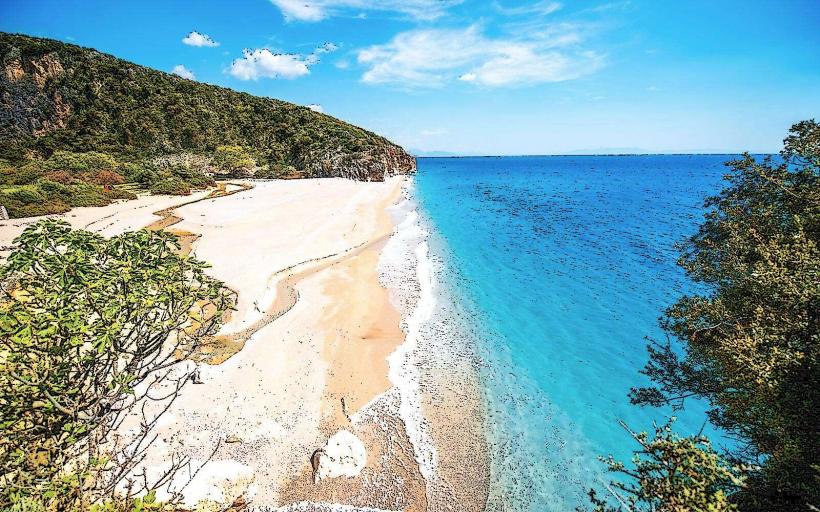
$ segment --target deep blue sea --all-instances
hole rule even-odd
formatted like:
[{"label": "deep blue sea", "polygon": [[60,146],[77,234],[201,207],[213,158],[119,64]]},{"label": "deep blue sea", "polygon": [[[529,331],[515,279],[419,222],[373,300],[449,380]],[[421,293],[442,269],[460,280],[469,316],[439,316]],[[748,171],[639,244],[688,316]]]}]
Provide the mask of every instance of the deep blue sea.
[{"label": "deep blue sea", "polygon": [[[630,387],[647,383],[639,373],[647,358],[645,337],[662,337],[657,321],[663,310],[694,286],[676,265],[675,243],[694,233],[702,218],[704,198],[721,190],[727,155],[668,155],[660,156],[602,156],[446,158],[420,158],[416,186],[422,213],[434,227],[434,248],[449,266],[449,284],[474,312],[474,321],[482,334],[477,343],[487,397],[493,484],[491,510],[570,510],[586,501],[586,489],[610,478],[595,457],[610,454],[627,461],[636,445],[616,421],[621,418],[635,430],[651,430],[653,420],[663,421],[672,411],[630,406],[627,394]],[[684,411],[676,411],[676,431],[685,436],[703,429],[705,417],[703,404],[689,403]]]}]

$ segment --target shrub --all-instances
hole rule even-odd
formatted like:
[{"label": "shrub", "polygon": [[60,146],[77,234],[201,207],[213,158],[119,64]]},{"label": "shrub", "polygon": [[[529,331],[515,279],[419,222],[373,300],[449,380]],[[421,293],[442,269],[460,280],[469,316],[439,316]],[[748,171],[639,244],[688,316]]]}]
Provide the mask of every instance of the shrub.
[{"label": "shrub", "polygon": [[10,218],[17,218],[38,216],[63,213],[67,212],[70,208],[63,199],[55,198],[45,201],[27,204],[20,201],[5,193],[0,193],[0,205],[5,206]]},{"label": "shrub", "polygon": [[115,171],[103,170],[92,176],[89,182],[97,184],[107,188],[114,187],[112,186],[124,183],[124,177]]},{"label": "shrub", "polygon": [[188,195],[192,192],[190,186],[185,182],[177,178],[166,178],[151,185],[150,190],[152,194],[183,195]]},{"label": "shrub", "polygon": [[104,206],[110,204],[110,199],[106,196],[101,188],[96,186],[85,184],[78,184],[73,187],[73,192],[68,199],[70,206],[74,207],[95,206]]},{"label": "shrub", "polygon": [[[92,504],[112,495],[121,479],[142,460],[149,432],[120,432],[124,437],[110,437],[126,414],[143,401],[149,392],[164,382],[177,391],[189,380],[188,372],[170,373],[170,369],[194,351],[204,338],[217,332],[224,312],[233,306],[236,296],[204,272],[206,265],[194,258],[177,256],[179,246],[175,237],[162,231],[140,230],[109,238],[81,230],[72,230],[65,222],[48,219],[32,224],[15,241],[16,247],[0,270],[0,426],[0,509],[35,510],[79,510],[78,504]],[[62,472],[70,460],[73,473]],[[133,503],[132,496],[123,496],[123,503]],[[143,492],[139,485],[128,492]]]},{"label": "shrub", "polygon": [[45,201],[46,197],[35,188],[25,187],[13,191],[10,194],[12,198],[17,200],[24,204],[41,203]]},{"label": "shrub", "polygon": [[589,494],[595,512],[619,512],[625,509],[634,512],[687,512],[691,511],[728,512],[738,510],[730,501],[729,496],[744,486],[740,468],[730,466],[715,452],[707,438],[700,436],[681,438],[672,431],[673,418],[665,425],[656,427],[652,438],[645,432],[637,433],[628,428],[622,421],[621,424],[638,444],[640,448],[633,459],[634,468],[629,468],[622,462],[610,457],[601,459],[607,464],[609,471],[621,475],[625,480],[612,482],[608,489],[615,499],[615,505],[610,504],[607,500],[599,498],[595,490],[590,490]]},{"label": "shrub", "polygon": [[184,181],[189,184],[192,189],[204,189],[215,185],[215,181],[212,177],[201,174],[194,174],[194,175],[185,179]]},{"label": "shrub", "polygon": [[25,185],[32,184],[42,177],[44,173],[39,167],[39,163],[32,162],[20,167],[7,167],[0,170],[0,184],[11,185]]},{"label": "shrub", "polygon": [[117,161],[110,155],[98,152],[90,152],[78,153],[66,151],[57,151],[44,162],[42,166],[44,171],[66,171],[74,173],[95,172],[106,170],[112,171],[117,169]]},{"label": "shrub", "polygon": [[153,170],[144,165],[132,163],[125,163],[120,165],[119,171],[126,181],[144,184],[148,184],[156,180],[152,179],[155,175]]},{"label": "shrub", "polygon": [[76,181],[76,177],[70,173],[66,171],[52,171],[45,174],[43,178],[50,181],[55,182],[66,184],[71,184]]},{"label": "shrub", "polygon": [[74,191],[74,187],[58,182],[46,180],[38,182],[37,187],[40,192],[46,196],[50,197],[57,196],[61,198],[68,198]]},{"label": "shrub", "polygon": [[103,189],[102,194],[106,197],[111,200],[129,200],[137,198],[136,194],[128,191],[116,188],[114,188],[107,190]]}]

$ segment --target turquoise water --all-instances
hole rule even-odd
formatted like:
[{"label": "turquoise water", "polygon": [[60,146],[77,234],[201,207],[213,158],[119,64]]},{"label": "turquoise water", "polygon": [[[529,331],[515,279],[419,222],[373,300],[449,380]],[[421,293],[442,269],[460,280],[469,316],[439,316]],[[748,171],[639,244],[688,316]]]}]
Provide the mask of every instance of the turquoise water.
[{"label": "turquoise water", "polygon": [[[431,248],[446,260],[448,284],[461,296],[482,336],[476,341],[487,394],[493,482],[490,510],[570,510],[586,501],[585,490],[610,476],[603,474],[596,456],[610,454],[627,461],[634,447],[628,435],[616,424],[619,418],[636,430],[646,430],[673,412],[632,406],[626,397],[630,387],[646,383],[638,371],[646,361],[645,337],[662,337],[657,321],[663,310],[693,286],[676,265],[675,243],[694,233],[701,219],[703,199],[721,189],[726,155],[680,155],[664,156],[503,157],[495,158],[421,158],[416,183],[421,212],[435,228]],[[676,428],[680,434],[696,434],[705,424],[704,406],[693,402],[677,414]]]}]

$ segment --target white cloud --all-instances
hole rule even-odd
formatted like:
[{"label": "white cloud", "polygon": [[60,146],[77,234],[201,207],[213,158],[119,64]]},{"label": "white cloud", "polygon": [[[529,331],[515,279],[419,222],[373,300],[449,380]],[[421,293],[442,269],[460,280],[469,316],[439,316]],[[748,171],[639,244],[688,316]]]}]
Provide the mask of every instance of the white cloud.
[{"label": "white cloud", "polygon": [[171,72],[171,73],[184,78],[191,80],[195,80],[195,75],[192,71],[188,69],[183,65],[175,65]]},{"label": "white cloud", "polygon": [[305,106],[314,112],[323,113],[324,113],[324,110],[321,104],[309,104]]},{"label": "white cloud", "polygon": [[[350,9],[361,11],[374,10],[379,11],[396,12],[420,20],[429,20],[439,18],[452,6],[460,4],[463,0],[270,0],[275,6],[279,8],[287,21],[298,21],[315,22]],[[367,13],[361,12],[356,15],[357,18],[365,18]]]},{"label": "white cloud", "polygon": [[411,87],[440,86],[454,79],[491,87],[509,86],[563,81],[577,78],[592,73],[601,67],[604,58],[595,52],[578,48],[582,38],[568,27],[563,30],[555,30],[549,35],[524,33],[516,37],[492,38],[485,36],[478,24],[462,29],[421,29],[401,33],[387,44],[372,46],[357,52],[358,62],[367,68],[362,77],[365,83],[378,84],[385,83]]},{"label": "white cloud", "polygon": [[367,83],[394,83],[411,86],[433,86],[440,85],[445,81],[452,70],[462,68],[482,55],[482,37],[476,25],[463,30],[435,29],[410,31],[398,34],[389,44],[372,46],[359,51],[357,55],[358,62],[370,68],[363,75],[362,80]]},{"label": "white cloud", "polygon": [[497,10],[502,14],[507,15],[517,15],[528,14],[547,15],[551,14],[559,10],[563,7],[561,3],[549,0],[542,0],[530,5],[526,5],[513,7],[506,7],[496,2],[494,5]]},{"label": "white cloud", "polygon": [[196,31],[191,31],[186,37],[182,39],[183,43],[190,46],[201,47],[216,47],[221,44],[212,39],[209,35],[200,33]]},{"label": "white cloud", "polygon": [[256,49],[251,50],[247,49],[243,50],[243,57],[233,61],[228,71],[231,75],[242,80],[255,80],[259,78],[278,78],[293,79],[310,73],[309,67],[317,64],[320,60],[319,55],[335,52],[340,47],[332,42],[327,42],[316,48],[312,53],[305,56],[299,54],[275,53],[266,48]]},{"label": "white cloud", "polygon": [[309,74],[308,64],[300,55],[290,54],[274,53],[267,49],[246,50],[243,51],[244,56],[233,61],[229,71],[231,75],[242,80],[255,80],[261,77],[292,79]]}]

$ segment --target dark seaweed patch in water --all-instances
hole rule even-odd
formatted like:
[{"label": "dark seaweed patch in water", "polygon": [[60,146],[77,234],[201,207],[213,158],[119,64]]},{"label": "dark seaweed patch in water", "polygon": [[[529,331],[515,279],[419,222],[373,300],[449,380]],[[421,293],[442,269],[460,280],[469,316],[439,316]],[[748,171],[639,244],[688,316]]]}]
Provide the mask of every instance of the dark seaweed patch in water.
[{"label": "dark seaweed patch in water", "polygon": [[[673,245],[696,230],[704,197],[720,190],[725,156],[683,156],[627,157],[527,157],[484,159],[420,159],[417,187],[421,205],[445,243],[453,286],[475,310],[471,320],[481,332],[480,348],[494,440],[496,508],[543,510],[568,510],[584,501],[583,493],[600,475],[596,456],[610,453],[627,460],[632,447],[615,420],[622,419],[637,429],[650,429],[652,421],[672,412],[630,407],[626,395],[630,387],[643,383],[638,371],[645,362],[645,336],[660,336],[656,318],[678,296],[694,288],[675,263],[677,255]],[[690,404],[677,423],[682,434],[699,431],[705,418],[703,404]]]}]

